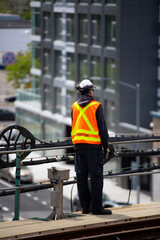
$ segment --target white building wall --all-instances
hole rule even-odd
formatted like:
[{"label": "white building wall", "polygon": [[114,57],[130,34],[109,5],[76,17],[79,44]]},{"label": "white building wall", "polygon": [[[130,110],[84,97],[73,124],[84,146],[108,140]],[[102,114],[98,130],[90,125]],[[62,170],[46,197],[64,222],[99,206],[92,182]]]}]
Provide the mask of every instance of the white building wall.
[{"label": "white building wall", "polygon": [[8,52],[12,52],[16,55],[19,51],[25,52],[27,49],[27,44],[31,43],[31,29],[29,28],[19,28],[15,29],[15,28],[10,29],[6,28],[8,29],[0,29],[0,64],[2,64],[2,60],[5,53]]}]

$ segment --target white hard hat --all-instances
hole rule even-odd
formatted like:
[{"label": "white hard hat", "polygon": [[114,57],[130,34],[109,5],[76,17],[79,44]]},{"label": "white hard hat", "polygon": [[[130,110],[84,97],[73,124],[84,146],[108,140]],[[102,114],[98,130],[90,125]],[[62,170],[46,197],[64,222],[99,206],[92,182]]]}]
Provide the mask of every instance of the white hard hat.
[{"label": "white hard hat", "polygon": [[95,88],[95,87],[91,81],[87,79],[84,79],[81,83],[77,85],[76,89],[80,91],[88,90],[92,90],[91,89]]}]

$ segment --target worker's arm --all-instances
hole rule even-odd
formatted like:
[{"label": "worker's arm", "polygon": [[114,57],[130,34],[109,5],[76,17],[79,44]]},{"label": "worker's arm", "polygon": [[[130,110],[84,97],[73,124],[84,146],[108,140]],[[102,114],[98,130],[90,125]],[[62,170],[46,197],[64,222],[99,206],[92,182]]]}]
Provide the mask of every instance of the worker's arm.
[{"label": "worker's arm", "polygon": [[108,145],[109,137],[108,132],[105,119],[104,116],[102,105],[100,105],[97,109],[96,113],[97,123],[99,131],[99,134],[102,141],[103,148],[106,149],[108,148],[109,144]]}]

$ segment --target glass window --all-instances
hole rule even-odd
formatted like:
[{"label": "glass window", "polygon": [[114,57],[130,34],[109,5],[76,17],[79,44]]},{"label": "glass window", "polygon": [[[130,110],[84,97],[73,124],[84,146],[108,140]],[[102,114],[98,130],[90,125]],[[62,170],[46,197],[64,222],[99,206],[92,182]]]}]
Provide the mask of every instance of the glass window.
[{"label": "glass window", "polygon": [[111,47],[115,47],[116,45],[116,17],[114,16],[107,16],[106,19],[107,22],[106,27],[106,45]]},{"label": "glass window", "polygon": [[51,49],[44,49],[44,74],[49,75],[51,75]]},{"label": "glass window", "polygon": [[67,90],[67,103],[66,101],[67,107],[67,117],[71,117],[71,113],[72,105],[75,100],[75,91]]},{"label": "glass window", "polygon": [[44,38],[51,38],[51,13],[47,13],[49,12],[45,13],[44,14],[43,18],[44,24],[44,29],[43,34],[44,32]]},{"label": "glass window", "polygon": [[63,72],[62,71],[62,58],[61,51],[55,51],[55,70],[54,68],[55,72],[55,77],[62,77]]},{"label": "glass window", "polygon": [[106,66],[106,79],[107,77],[106,86],[107,88],[114,89],[115,91],[116,87],[116,64],[114,59],[107,59]]},{"label": "glass window", "polygon": [[95,4],[100,4],[102,3],[98,0],[92,0],[92,3]]},{"label": "glass window", "polygon": [[[91,60],[91,76],[94,77],[101,77],[101,59],[98,57],[94,56],[94,58],[92,55]],[[93,80],[93,82],[95,85],[100,87],[101,85],[101,81],[99,80]]]},{"label": "glass window", "polygon": [[38,8],[32,8],[31,12],[32,10],[32,34],[35,35],[40,35],[41,33],[41,28],[40,13],[40,9]]},{"label": "glass window", "polygon": [[64,1],[62,0],[54,0],[55,3],[62,3]]},{"label": "glass window", "polygon": [[22,126],[29,130],[36,138],[41,139],[42,139],[42,129],[40,119],[39,117],[36,117],[32,115],[30,115],[26,113],[25,112],[18,109],[16,111],[16,122],[17,124]]},{"label": "glass window", "polygon": [[41,93],[40,92],[40,77],[38,76],[32,75],[32,91],[37,94]]},{"label": "glass window", "polygon": [[72,14],[67,14],[67,41],[70,42],[74,42],[74,15]]},{"label": "glass window", "polygon": [[[52,140],[56,140],[61,138],[65,136],[63,134],[64,132],[64,125],[54,122],[54,124],[46,120],[45,121],[44,125],[45,129],[45,139]],[[60,155],[58,154],[63,154],[64,150],[58,150],[57,149],[56,154]],[[48,155],[52,155],[51,154],[53,155],[53,150],[51,151],[46,151],[47,156]]]},{"label": "glass window", "polygon": [[70,80],[75,81],[75,61],[74,54],[72,53],[67,53],[67,80]]},{"label": "glass window", "polygon": [[88,19],[86,14],[79,14],[79,42],[82,43],[87,43],[88,41]]},{"label": "glass window", "polygon": [[35,68],[41,69],[41,47],[39,42],[32,41],[32,67]]},{"label": "glass window", "polygon": [[52,110],[52,106],[51,93],[51,87],[49,86],[45,86],[43,90],[44,98],[44,109],[47,110],[51,111]]},{"label": "glass window", "polygon": [[79,71],[80,77],[79,81],[81,81],[86,78],[88,77],[88,60],[86,55],[79,55],[79,67],[80,67]]},{"label": "glass window", "polygon": [[106,105],[106,112],[107,126],[108,130],[113,131],[115,131],[115,108],[116,110],[115,105],[115,103],[113,101],[107,100]]},{"label": "glass window", "polygon": [[92,15],[91,24],[91,41],[93,45],[100,45],[101,28],[100,25],[100,15]]},{"label": "glass window", "polygon": [[84,3],[88,4],[88,0],[79,0],[79,3]]},{"label": "glass window", "polygon": [[73,0],[66,0],[67,3],[75,3],[75,1]]},{"label": "glass window", "polygon": [[117,2],[117,0],[106,0],[106,3],[109,4],[116,4]]},{"label": "glass window", "polygon": [[54,99],[55,103],[55,113],[57,113],[61,114],[62,100],[61,92],[61,88],[55,88],[55,95]]},{"label": "glass window", "polygon": [[62,32],[62,14],[60,13],[56,13],[55,16],[55,39],[58,40],[62,40],[63,35]]}]

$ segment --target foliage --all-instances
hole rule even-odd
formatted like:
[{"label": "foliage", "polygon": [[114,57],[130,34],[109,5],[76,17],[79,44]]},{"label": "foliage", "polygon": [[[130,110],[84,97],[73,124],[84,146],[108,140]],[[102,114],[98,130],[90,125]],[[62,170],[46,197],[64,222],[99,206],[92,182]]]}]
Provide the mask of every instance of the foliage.
[{"label": "foliage", "polygon": [[0,13],[16,14],[20,15],[22,19],[26,20],[30,20],[31,17],[30,12],[30,1],[28,0],[0,0]]},{"label": "foliage", "polygon": [[31,61],[31,53],[32,52],[28,51],[24,54],[21,53],[23,52],[20,52],[17,54],[16,61],[14,64],[6,66],[7,74],[7,78],[8,82],[12,82],[12,83],[15,88],[19,88],[25,78],[30,75]]}]

